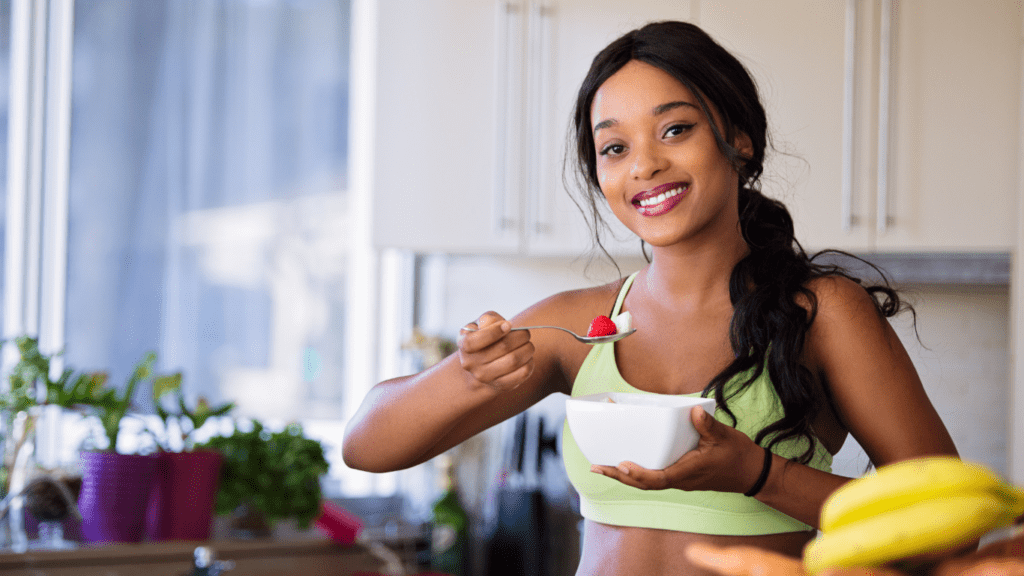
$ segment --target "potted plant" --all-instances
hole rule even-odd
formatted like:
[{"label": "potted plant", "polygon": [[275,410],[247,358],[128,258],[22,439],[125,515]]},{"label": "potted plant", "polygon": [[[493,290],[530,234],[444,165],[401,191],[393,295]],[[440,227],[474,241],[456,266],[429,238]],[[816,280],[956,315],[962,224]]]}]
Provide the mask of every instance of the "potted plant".
[{"label": "potted plant", "polygon": [[[0,516],[10,519],[12,544],[25,544],[25,532],[22,520],[21,506],[25,497],[37,520],[58,521],[76,511],[70,502],[64,502],[69,494],[77,494],[81,479],[69,476],[56,469],[47,469],[40,466],[34,455],[37,424],[47,406],[68,410],[83,408],[89,404],[93,392],[102,382],[102,375],[94,373],[76,373],[70,368],[65,368],[56,380],[50,377],[53,356],[40,353],[37,337],[21,336],[12,340],[18,351],[19,359],[8,374],[8,386],[0,395],[0,410],[4,423],[4,459],[0,474],[0,489],[4,497],[0,507]],[[63,493],[59,506],[48,506],[46,517],[36,514],[32,504],[43,501],[26,492],[35,480],[47,480],[36,484],[36,488],[43,485],[52,486]],[[49,417],[61,418],[61,411],[49,412]]]},{"label": "potted plant", "polygon": [[55,380],[50,377],[52,357],[39,352],[37,337],[22,336],[14,339],[20,359],[12,368],[8,378],[8,386],[0,395],[0,412],[4,417],[6,425],[5,435],[4,465],[0,473],[0,489],[5,497],[10,491],[10,475],[16,461],[25,454],[24,448],[34,437],[35,426],[40,414],[36,408],[42,406],[54,406],[64,409],[80,409],[90,404],[94,389],[102,385],[103,375],[98,373],[76,373],[70,368],[65,368],[60,377]]},{"label": "potted plant", "polygon": [[105,449],[85,450],[80,453],[83,478],[79,506],[83,518],[82,531],[84,538],[91,542],[137,542],[143,540],[146,509],[157,461],[155,455],[125,454],[117,452],[117,442],[121,425],[132,406],[136,389],[142,383],[152,379],[156,354],[150,351],[137,363],[123,390],[107,387],[105,374],[99,386],[92,387],[87,402],[93,413],[99,418],[107,444]]},{"label": "potted plant", "polygon": [[235,407],[231,402],[212,407],[205,398],[199,397],[194,406],[189,407],[182,390],[182,377],[180,373],[155,377],[152,383],[152,397],[158,418],[158,423],[147,422],[147,430],[158,447],[157,468],[146,517],[146,535],[151,540],[203,540],[209,537],[222,459],[221,453],[212,449],[195,447],[194,434],[211,418],[225,415]]},{"label": "potted plant", "polygon": [[217,514],[232,515],[236,518],[236,533],[253,536],[269,536],[275,522],[292,519],[299,529],[308,528],[321,512],[321,497],[320,478],[329,470],[321,442],[306,437],[300,425],[293,423],[280,432],[268,432],[260,421],[254,420],[250,431],[236,429],[231,435],[215,437],[206,442],[203,446],[220,451],[224,455],[216,504]]}]

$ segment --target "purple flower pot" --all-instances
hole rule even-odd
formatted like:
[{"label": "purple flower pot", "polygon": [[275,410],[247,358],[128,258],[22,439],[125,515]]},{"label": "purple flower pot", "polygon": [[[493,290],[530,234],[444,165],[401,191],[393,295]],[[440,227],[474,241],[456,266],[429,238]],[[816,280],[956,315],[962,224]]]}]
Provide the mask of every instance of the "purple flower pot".
[{"label": "purple flower pot", "polygon": [[145,516],[157,459],[152,455],[131,455],[93,451],[85,451],[80,454],[82,469],[82,487],[78,503],[82,517],[82,535],[86,542],[140,542],[144,536]]},{"label": "purple flower pot", "polygon": [[165,452],[158,455],[157,466],[146,516],[146,534],[149,540],[204,540],[209,538],[213,513],[218,488],[222,456],[218,451],[199,450],[191,452],[175,453]]}]

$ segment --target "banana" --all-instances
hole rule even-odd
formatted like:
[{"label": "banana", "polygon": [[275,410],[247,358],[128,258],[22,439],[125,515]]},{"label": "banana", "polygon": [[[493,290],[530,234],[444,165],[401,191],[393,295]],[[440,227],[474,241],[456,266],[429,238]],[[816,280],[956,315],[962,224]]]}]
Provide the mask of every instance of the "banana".
[{"label": "banana", "polygon": [[1008,488],[1014,518],[1021,517],[1024,513],[1024,489],[1010,485]]},{"label": "banana", "polygon": [[989,531],[1009,525],[1024,512],[1024,489],[1009,484],[985,466],[962,461],[957,458],[941,456],[914,459],[882,467],[875,473],[848,482],[825,501],[820,518],[821,535],[804,549],[804,565],[807,572],[813,575],[828,567],[873,567],[899,560],[951,552],[970,544]]},{"label": "banana", "polygon": [[936,497],[863,519],[822,535],[807,545],[804,554],[804,565],[807,572],[813,575],[828,567],[875,567],[889,562],[923,554],[945,551],[952,551],[967,545],[993,528],[1009,521],[1009,515],[1006,500],[990,492],[976,492],[967,494]]},{"label": "banana", "polygon": [[904,461],[879,468],[877,472],[851,481],[835,492],[825,503],[821,513],[819,527],[825,532],[836,530],[842,527],[893,509],[945,495],[978,491],[1001,491],[1006,486],[1002,479],[983,466],[964,462],[955,457],[937,456]]}]

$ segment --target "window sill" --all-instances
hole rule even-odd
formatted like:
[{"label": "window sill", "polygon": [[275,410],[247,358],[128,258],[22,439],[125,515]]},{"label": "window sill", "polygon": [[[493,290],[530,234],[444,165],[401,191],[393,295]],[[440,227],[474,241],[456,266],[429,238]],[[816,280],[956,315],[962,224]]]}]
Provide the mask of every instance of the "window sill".
[{"label": "window sill", "polygon": [[69,550],[32,550],[22,553],[0,552],[0,574],[15,576],[45,574],[55,576],[83,576],[101,573],[110,576],[182,576],[191,572],[194,549],[198,546],[208,546],[213,550],[215,559],[234,561],[234,568],[226,572],[256,576],[292,576],[344,575],[380,570],[381,562],[359,545],[341,546],[321,536],[295,539],[214,540],[203,542],[187,542],[183,541],[128,544],[85,545]]}]

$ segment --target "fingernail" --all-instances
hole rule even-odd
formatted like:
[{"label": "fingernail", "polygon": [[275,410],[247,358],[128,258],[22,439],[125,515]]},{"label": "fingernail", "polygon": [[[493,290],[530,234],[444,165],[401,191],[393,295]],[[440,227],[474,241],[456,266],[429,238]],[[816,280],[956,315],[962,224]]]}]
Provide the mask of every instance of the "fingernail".
[{"label": "fingernail", "polygon": [[630,473],[629,469],[625,466],[621,465],[616,468],[621,472],[626,475],[629,475]]},{"label": "fingernail", "polygon": [[507,322],[503,322],[501,326],[502,333],[503,332],[509,332],[511,329],[511,324]]}]

